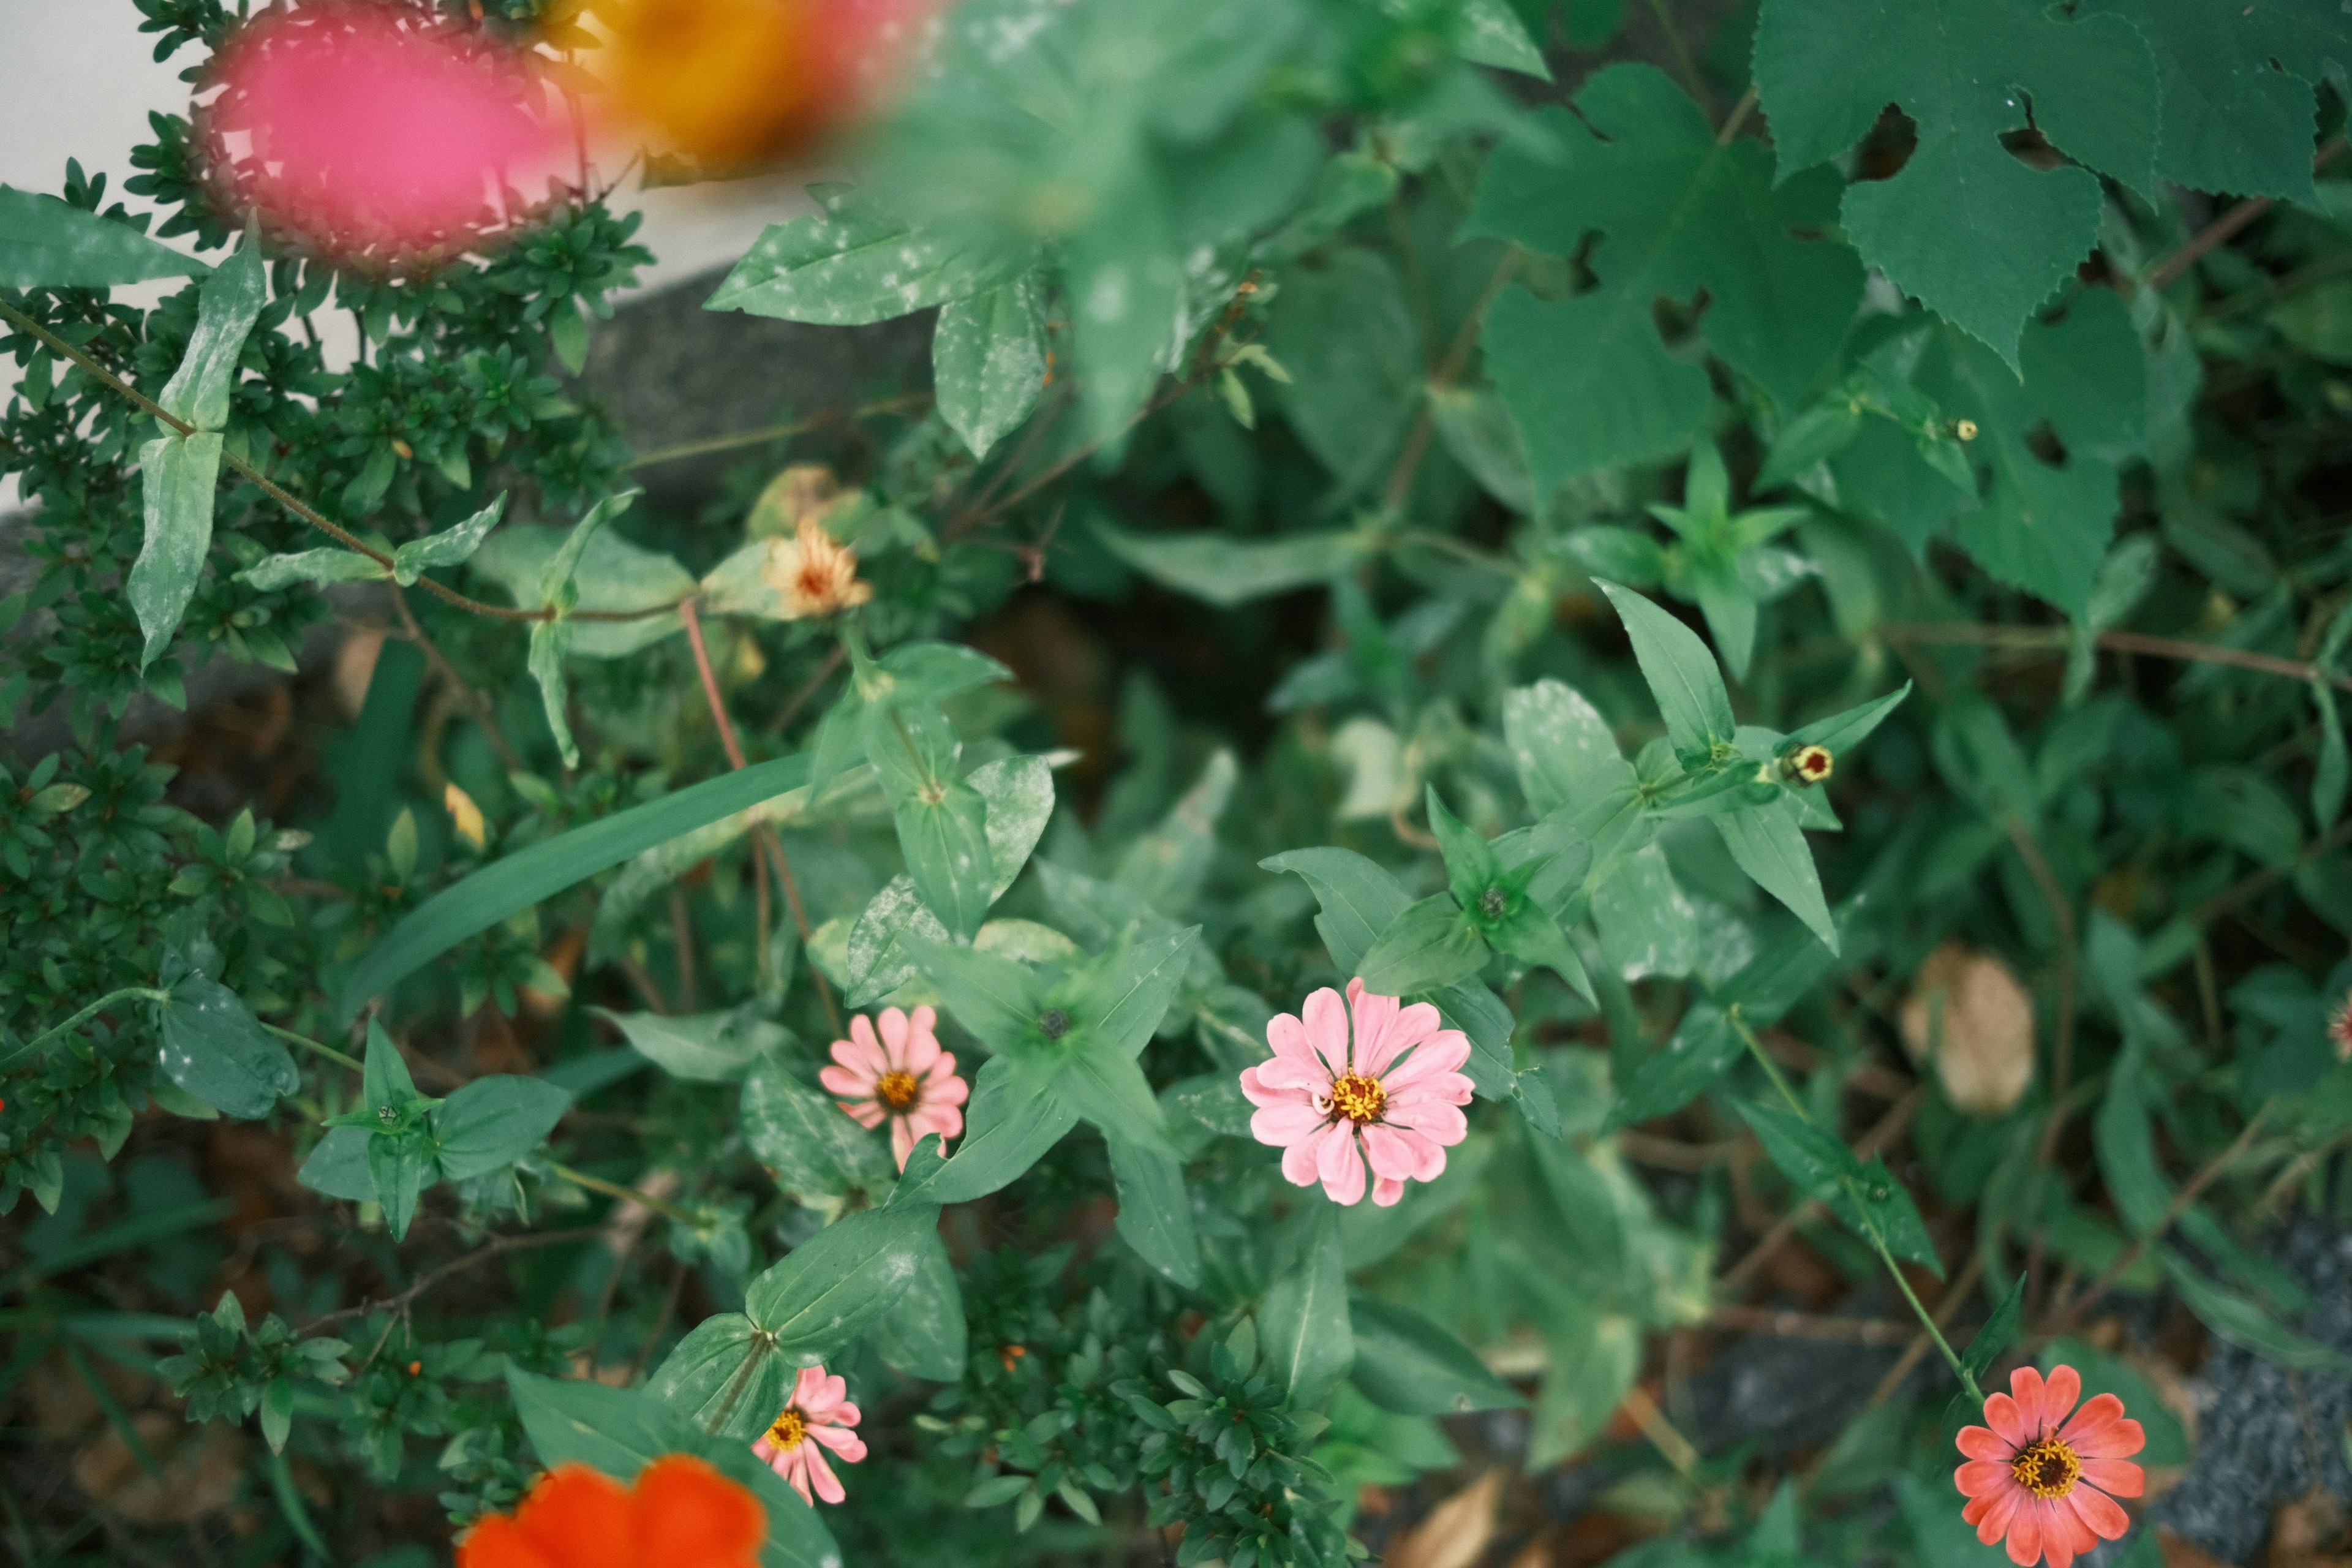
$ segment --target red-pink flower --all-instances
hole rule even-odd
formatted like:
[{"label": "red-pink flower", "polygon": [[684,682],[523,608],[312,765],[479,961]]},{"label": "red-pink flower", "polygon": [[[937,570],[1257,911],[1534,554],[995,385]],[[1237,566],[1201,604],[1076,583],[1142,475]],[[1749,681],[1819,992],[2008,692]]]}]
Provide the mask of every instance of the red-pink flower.
[{"label": "red-pink flower", "polygon": [[812,1503],[819,1497],[830,1503],[843,1502],[845,1493],[822,1450],[829,1449],[844,1462],[857,1463],[866,1458],[866,1447],[852,1430],[862,1419],[857,1406],[846,1400],[845,1380],[818,1365],[801,1369],[791,1400],[753,1447],[753,1452]]},{"label": "red-pink flower", "polygon": [[835,1062],[820,1069],[820,1083],[841,1100],[843,1110],[870,1130],[890,1122],[892,1147],[899,1169],[903,1170],[917,1141],[926,1133],[938,1133],[943,1141],[961,1135],[969,1085],[955,1073],[955,1056],[942,1050],[935,1035],[936,1011],[927,1005],[916,1007],[911,1016],[894,1006],[879,1014],[879,1040],[874,1025],[862,1014],[851,1019],[849,1039],[834,1041],[830,1051]]},{"label": "red-pink flower", "polygon": [[2331,1014],[2326,1034],[2334,1045],[2338,1060],[2352,1062],[2352,995],[2347,995]]},{"label": "red-pink flower", "polygon": [[1463,1107],[1473,1098],[1472,1081],[1458,1071],[1471,1050],[1462,1031],[1444,1028],[1438,1009],[1423,1002],[1402,1007],[1398,998],[1368,994],[1360,978],[1349,984],[1348,1005],[1354,1014],[1352,1055],[1349,1017],[1339,993],[1326,986],[1307,996],[1300,1016],[1276,1015],[1266,1031],[1275,1056],[1239,1075],[1244,1092],[1255,1106],[1251,1131],[1263,1143],[1284,1148],[1283,1174],[1301,1187],[1320,1180],[1331,1201],[1352,1205],[1365,1195],[1367,1163],[1371,1170],[1373,1202],[1385,1207],[1399,1202],[1406,1179],[1433,1180],[1445,1169],[1445,1149],[1467,1135]]},{"label": "red-pink flower", "polygon": [[316,0],[297,8],[267,11],[236,29],[215,59],[205,87],[222,90],[200,114],[211,170],[236,208],[258,205],[269,219],[323,252],[394,260],[461,251],[487,232],[516,220],[542,197],[568,147],[567,126],[550,109],[530,58],[482,29],[449,22],[413,0]]},{"label": "red-pink flower", "polygon": [[2012,1373],[2010,1394],[1993,1393],[1985,1402],[1986,1426],[1966,1426],[1958,1434],[1958,1447],[1969,1459],[1955,1470],[1956,1487],[1970,1499],[1962,1513],[1988,1546],[2006,1536],[2008,1556],[2022,1568],[2045,1557],[2050,1568],[2069,1568],[2075,1556],[2126,1533],[2130,1521],[2114,1497],[2137,1497],[2143,1489],[2144,1470],[2126,1458],[2146,1444],[2141,1424],[2125,1416],[2122,1402],[2113,1394],[2100,1394],[2075,1410],[2082,1381],[2074,1367],[2054,1366],[2046,1382],[2033,1367],[2021,1367]]}]

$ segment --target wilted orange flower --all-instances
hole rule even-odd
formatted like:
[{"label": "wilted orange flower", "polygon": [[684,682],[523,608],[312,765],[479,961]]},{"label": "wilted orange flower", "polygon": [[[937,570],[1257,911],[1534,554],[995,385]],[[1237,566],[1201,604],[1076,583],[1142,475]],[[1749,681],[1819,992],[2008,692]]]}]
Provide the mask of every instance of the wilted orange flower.
[{"label": "wilted orange flower", "polygon": [[786,619],[825,616],[866,603],[873,597],[873,585],[857,578],[857,559],[854,552],[835,542],[818,521],[803,517],[791,540],[772,540],[761,574],[762,582],[782,597]]},{"label": "wilted orange flower", "polygon": [[735,170],[795,155],[867,106],[929,5],[928,0],[578,0],[572,16],[592,24],[604,41],[584,60],[604,88],[606,110],[627,129],[715,170]]},{"label": "wilted orange flower", "polygon": [[565,1465],[539,1480],[512,1514],[482,1519],[457,1544],[457,1568],[755,1568],[768,1525],[764,1505],[747,1489],[691,1455],[669,1455],[646,1467],[631,1488],[581,1465]]}]

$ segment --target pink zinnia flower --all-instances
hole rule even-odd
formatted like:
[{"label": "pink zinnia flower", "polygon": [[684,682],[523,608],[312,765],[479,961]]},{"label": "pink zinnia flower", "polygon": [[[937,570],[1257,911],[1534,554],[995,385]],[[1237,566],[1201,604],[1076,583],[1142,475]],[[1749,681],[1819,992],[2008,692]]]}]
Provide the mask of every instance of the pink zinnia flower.
[{"label": "pink zinnia flower", "polygon": [[414,0],[317,0],[299,8],[266,11],[233,31],[210,68],[205,87],[225,89],[199,113],[209,162],[234,207],[257,204],[273,222],[331,255],[366,254],[389,261],[458,251],[543,197],[569,144],[564,123],[550,111],[537,61],[485,29],[451,23]]},{"label": "pink zinnia flower", "polygon": [[1432,1181],[1446,1167],[1445,1149],[1466,1136],[1465,1106],[1474,1095],[1471,1080],[1457,1070],[1468,1058],[1471,1047],[1462,1031],[1444,1028],[1438,1009],[1423,1002],[1402,1007],[1398,998],[1368,994],[1358,978],[1347,989],[1354,1024],[1352,1058],[1349,1019],[1339,993],[1326,986],[1307,997],[1302,1016],[1278,1015],[1269,1022],[1266,1037],[1276,1055],[1239,1075],[1244,1092],[1255,1106],[1251,1131],[1263,1143],[1284,1148],[1283,1174],[1301,1187],[1320,1180],[1331,1201],[1352,1205],[1364,1196],[1367,1162],[1372,1171],[1372,1201],[1385,1207],[1400,1201],[1406,1179]]},{"label": "pink zinnia flower", "polygon": [[879,1040],[874,1025],[862,1014],[850,1020],[850,1039],[835,1041],[830,1049],[835,1064],[823,1068],[818,1076],[824,1088],[842,1100],[842,1110],[870,1130],[890,1121],[892,1149],[902,1172],[916,1142],[925,1133],[938,1133],[943,1141],[961,1135],[969,1085],[955,1073],[955,1056],[942,1050],[935,1035],[936,1011],[928,1005],[916,1007],[911,1016],[893,1006],[879,1014]]},{"label": "pink zinnia flower", "polygon": [[2024,1568],[2045,1556],[2050,1568],[2069,1568],[2075,1556],[2127,1532],[2129,1519],[2114,1496],[2137,1497],[2143,1489],[2144,1471],[2126,1458],[2141,1450],[2146,1441],[2140,1423],[2125,1417],[2123,1403],[2114,1394],[2100,1394],[2074,1412],[2082,1386],[2076,1369],[2061,1364],[2045,1380],[2033,1367],[2021,1367],[2012,1373],[2010,1394],[1993,1393],[1984,1404],[1987,1426],[1965,1426],[1958,1435],[1958,1447],[1969,1460],[1955,1470],[1955,1486],[1970,1499],[1962,1514],[1986,1545],[2005,1538],[2009,1558]]},{"label": "pink zinnia flower", "polygon": [[851,1431],[862,1419],[857,1406],[845,1399],[845,1381],[818,1366],[802,1368],[790,1402],[753,1447],[754,1453],[813,1504],[819,1498],[829,1503],[841,1503],[846,1495],[822,1450],[829,1449],[845,1463],[861,1462],[866,1456],[866,1446]]}]

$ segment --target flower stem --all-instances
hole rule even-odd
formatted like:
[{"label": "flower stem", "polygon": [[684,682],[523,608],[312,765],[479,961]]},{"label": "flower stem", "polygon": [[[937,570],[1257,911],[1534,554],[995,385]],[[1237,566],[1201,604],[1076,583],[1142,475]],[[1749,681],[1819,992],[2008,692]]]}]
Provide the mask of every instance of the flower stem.
[{"label": "flower stem", "polygon": [[67,1035],[105,1009],[125,1000],[142,1000],[159,1002],[169,1000],[169,992],[152,987],[125,987],[105,994],[82,1008],[68,1018],[37,1036],[24,1046],[0,1061],[0,1072],[5,1072],[32,1057],[52,1041]]},{"label": "flower stem", "polygon": [[614,1183],[559,1163],[550,1162],[546,1167],[551,1173],[578,1186],[649,1208],[680,1223],[698,1227],[702,1223],[701,1217],[688,1210],[640,1190]]},{"label": "flower stem", "polygon": [[[1855,1215],[1859,1217],[1870,1241],[1899,1290],[1973,1401],[1981,1404],[1984,1395],[1972,1373],[1947,1340],[1910,1286],[1853,1179],[1842,1173],[1837,1178]],[[1752,1026],[1740,1016],[1736,1004],[1724,1014],[1757,1062],[1760,1065],[1793,1113],[1811,1126],[1812,1117],[1766,1050]]]},{"label": "flower stem", "polygon": [[257,1019],[263,1029],[287,1041],[301,1046],[353,1071],[364,1072],[364,1063],[350,1055],[299,1034]]}]

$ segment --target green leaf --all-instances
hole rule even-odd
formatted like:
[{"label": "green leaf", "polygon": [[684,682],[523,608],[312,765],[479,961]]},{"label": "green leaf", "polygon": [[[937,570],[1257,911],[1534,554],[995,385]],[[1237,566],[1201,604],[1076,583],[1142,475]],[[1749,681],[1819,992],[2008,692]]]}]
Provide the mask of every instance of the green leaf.
[{"label": "green leaf", "polygon": [[799,1364],[793,1358],[777,1353],[773,1339],[760,1332],[743,1313],[724,1312],[704,1319],[678,1342],[647,1382],[646,1391],[672,1408],[680,1416],[713,1436],[735,1438],[746,1446],[769,1425],[789,1399]]},{"label": "green leaf", "polygon": [[963,781],[980,795],[985,805],[985,834],[993,869],[990,902],[1003,897],[1018,878],[1050,820],[1056,801],[1050,763],[1045,757],[1030,755],[1002,759],[976,769]]},{"label": "green leaf", "polygon": [[1784,793],[1768,805],[1721,813],[1709,817],[1738,868],[1798,917],[1834,952],[1840,942],[1827,906],[1813,858],[1800,826],[1803,802],[1796,795]]},{"label": "green leaf", "polygon": [[[519,607],[536,609],[549,601],[541,587],[566,539],[580,539],[580,548],[569,577],[577,598],[572,609],[618,612],[653,611],[677,603],[697,592],[697,581],[671,555],[637,547],[610,529],[599,527],[584,536],[551,526],[517,524],[499,529],[482,542],[467,564],[498,584]],[[572,621],[570,654],[583,658],[615,658],[636,652],[681,630],[683,623],[674,610],[615,622]]]},{"label": "green leaf", "polygon": [[1368,992],[1399,997],[1452,984],[1475,975],[1490,953],[1476,927],[1451,894],[1440,893],[1412,905],[1396,916],[1364,956],[1358,970]]},{"label": "green leaf", "polygon": [[1525,1407],[1525,1398],[1487,1369],[1475,1352],[1435,1321],[1411,1309],[1358,1292],[1349,1297],[1350,1331],[1357,1352],[1349,1380],[1373,1404],[1396,1414],[1426,1415],[1457,1415],[1477,1410]]},{"label": "green leaf", "polygon": [[264,1030],[236,994],[216,981],[196,973],[172,985],[168,1000],[154,1004],[160,1037],[158,1062],[169,1078],[184,1090],[228,1115],[251,1121],[268,1115],[280,1097],[295,1092],[299,1081],[297,1068],[286,1047]]},{"label": "green leaf", "polygon": [[140,461],[144,532],[141,551],[125,582],[125,591],[144,635],[142,670],[168,647],[201,578],[211,542],[215,486],[224,441],[218,433],[202,432],[190,436],[170,435],[142,445]]},{"label": "green leaf", "polygon": [[0,286],[15,289],[107,288],[165,277],[203,276],[211,269],[204,263],[150,238],[130,225],[77,208],[54,195],[21,191],[0,184]]},{"label": "green leaf", "polygon": [[377,1132],[370,1134],[366,1154],[375,1200],[382,1205],[390,1233],[395,1242],[404,1239],[423,1191],[439,1178],[429,1137],[420,1129],[395,1133]]},{"label": "green leaf", "polygon": [[1768,1156],[1800,1191],[1826,1204],[1853,1232],[1866,1239],[1882,1239],[1895,1257],[1923,1264],[1941,1277],[1943,1268],[1909,1194],[1876,1157],[1864,1164],[1834,1135],[1780,1107],[1740,1103],[1734,1107],[1756,1133]]},{"label": "green leaf", "polygon": [[343,1126],[329,1129],[297,1173],[300,1184],[335,1198],[354,1202],[373,1201],[376,1192],[369,1168],[368,1145],[372,1134],[363,1127]]},{"label": "green leaf", "polygon": [[1425,786],[1427,817],[1446,867],[1449,887],[1454,900],[1465,911],[1474,908],[1480,897],[1502,879],[1502,867],[1494,847],[1447,810],[1433,784]]},{"label": "green leaf", "polygon": [[902,794],[893,807],[898,837],[911,879],[923,900],[954,935],[968,937],[977,931],[993,897],[996,868],[987,833],[987,804],[978,791],[961,781],[935,781],[920,793]]},{"label": "green leaf", "polygon": [[944,231],[920,229],[887,214],[858,191],[837,189],[815,191],[824,212],[768,227],[706,303],[705,308],[829,325],[866,325],[984,292],[1013,281],[1029,269],[1032,258],[1024,252]]},{"label": "green leaf", "polygon": [[966,1113],[966,1131],[955,1153],[929,1179],[918,1184],[910,1173],[898,1190],[914,1199],[940,1204],[966,1202],[999,1190],[1022,1175],[1076,1124],[1077,1112],[1055,1094],[1042,1074],[1000,1056],[982,1065]]},{"label": "green leaf", "polygon": [[1529,811],[1539,818],[1568,806],[1587,807],[1597,802],[1629,804],[1635,798],[1636,773],[1622,754],[1607,722],[1585,698],[1559,681],[1549,679],[1506,692],[1503,709],[1504,733]]},{"label": "green leaf", "polygon": [[938,1207],[928,1203],[856,1212],[817,1233],[754,1280],[746,1291],[744,1312],[752,1324],[772,1335],[778,1354],[804,1365],[820,1363],[851,1343],[866,1326],[883,1314],[916,1276],[929,1239],[936,1237]]},{"label": "green leaf", "polygon": [[940,946],[953,946],[951,934],[917,892],[911,879],[900,874],[874,896],[851,927],[846,941],[845,1005],[864,1007],[898,991],[919,973],[919,964],[904,937]]},{"label": "green leaf", "polygon": [[2134,1042],[2118,1055],[2094,1124],[2095,1147],[2101,1173],[2118,1213],[2134,1235],[2151,1236],[2167,1216],[2174,1192],[2164,1176],[2155,1153],[2143,1049]]},{"label": "green leaf", "polygon": [[2267,0],[2261,5],[2220,5],[2188,0],[2095,0],[2084,12],[2112,12],[2131,21],[2153,51],[2162,104],[2157,172],[2163,179],[2201,191],[2316,203],[2312,174],[2317,86],[2331,75],[2341,81],[2352,61],[2342,14],[2325,0]]},{"label": "green leaf", "polygon": [[567,769],[579,766],[580,753],[568,720],[568,687],[562,664],[572,639],[573,627],[569,620],[556,619],[534,622],[529,638],[526,666],[540,691],[544,717]]},{"label": "green leaf", "polygon": [[2315,679],[2311,684],[2320,733],[2320,753],[2314,773],[2311,798],[2315,825],[2323,833],[2333,828],[2343,810],[2348,784],[2352,784],[2352,756],[2347,756],[2347,743],[2333,687],[2326,679]]},{"label": "green leaf", "polygon": [[686,1016],[669,1016],[646,1013],[624,1014],[593,1006],[590,1010],[618,1027],[635,1050],[676,1078],[711,1082],[727,1081],[741,1076],[753,1062],[782,1046],[789,1037],[782,1026],[738,1009]]},{"label": "green leaf", "polygon": [[1598,1437],[1633,1384],[1640,1367],[1643,1336],[1637,1324],[1628,1317],[1566,1298],[1545,1314],[1545,1334],[1550,1352],[1550,1366],[1540,1387],[1532,1418],[1528,1465],[1546,1468],[1588,1447]]},{"label": "green leaf", "polygon": [[1123,933],[1107,951],[1055,989],[1045,1001],[1066,1009],[1073,1036],[1110,1055],[1131,1059],[1138,1057],[1161,1022],[1181,985],[1201,927],[1192,926],[1156,934]]},{"label": "green leaf", "polygon": [[1785,754],[1807,744],[1818,744],[1832,752],[1834,760],[1843,760],[1848,752],[1861,744],[1906,697],[1913,688],[1907,679],[1901,689],[1884,697],[1856,706],[1801,727],[1785,737],[1779,750]]},{"label": "green leaf", "polygon": [[452,528],[399,545],[394,552],[393,578],[403,586],[413,585],[425,569],[458,564],[471,560],[494,527],[501,520],[508,498],[503,491],[495,500]]},{"label": "green leaf", "polygon": [[1502,237],[1560,257],[1578,255],[1595,229],[1601,236],[1586,258],[1599,287],[1549,301],[1515,287],[1494,301],[1482,336],[1486,363],[1521,435],[1539,500],[1567,479],[1601,468],[1666,456],[1699,435],[1715,402],[1704,366],[1668,353],[1653,309],[1661,297],[1687,308],[1703,289],[1709,300],[1697,329],[1706,346],[1790,410],[1799,406],[1829,366],[1861,300],[1864,268],[1846,245],[1791,234],[1832,228],[1839,179],[1820,170],[1774,188],[1769,154],[1751,138],[1719,145],[1705,116],[1664,73],[1649,65],[1616,64],[1594,73],[1567,110],[1543,110],[1535,118],[1565,151],[1552,161],[1507,142],[1493,155],[1465,233]]},{"label": "green leaf", "polygon": [[993,1052],[1014,1051],[1032,1040],[1047,988],[1045,980],[1020,962],[968,948],[927,941],[909,929],[898,936],[899,948],[914,960],[938,990],[948,1015]]},{"label": "green leaf", "polygon": [[1790,921],[1740,971],[1718,987],[1715,998],[1694,1003],[1665,1046],[1642,1060],[1629,1080],[1620,1085],[1620,1099],[1611,1110],[1604,1130],[1612,1130],[1671,1113],[1707,1089],[1742,1052],[1745,1044],[1723,1011],[1736,1005],[1741,1017],[1759,1030],[1775,1022],[1836,966],[1834,954],[1809,931]]},{"label": "green leaf", "polygon": [[1552,78],[1541,52],[1509,0],[1461,0],[1449,19],[1449,41],[1457,54],[1473,63],[1516,71],[1549,81]]},{"label": "green leaf", "polygon": [[1109,1157],[1118,1196],[1117,1231],[1147,1263],[1181,1286],[1196,1289],[1201,1283],[1202,1259],[1181,1165],[1171,1154],[1132,1139],[1109,1136]]},{"label": "green leaf", "polygon": [[1216,848],[1216,826],[1225,813],[1239,772],[1231,750],[1220,747],[1210,758],[1202,773],[1159,824],[1138,837],[1121,856],[1113,882],[1139,895],[1153,909],[1173,917],[1191,906],[1206,878]]},{"label": "green leaf", "polygon": [[1287,273],[1265,329],[1265,347],[1290,377],[1276,390],[1285,417],[1310,452],[1334,475],[1342,492],[1358,490],[1386,471],[1420,403],[1425,371],[1417,331],[1403,283],[1391,260],[1369,248],[1341,247],[1321,267],[1299,267]]},{"label": "green leaf", "polygon": [[988,291],[946,304],[938,316],[932,342],[933,375],[940,414],[976,458],[984,458],[996,442],[1027,418],[1041,395],[1048,370],[1044,316],[1036,274],[1031,273]]},{"label": "green leaf", "polygon": [[1598,582],[1625,626],[1643,677],[1657,703],[1677,757],[1704,762],[1718,748],[1736,742],[1737,724],[1718,665],[1704,642],[1681,621],[1643,596],[1608,582]]},{"label": "green leaf", "polygon": [[2352,1362],[2336,1351],[2283,1326],[2250,1299],[2203,1279],[2168,1248],[2158,1248],[2167,1274],[2187,1305],[2218,1336],[2289,1369],[2340,1375],[2352,1372]]},{"label": "green leaf", "polygon": [[[2013,371],[2018,367],[2018,333],[2027,316],[2060,286],[2097,241],[2102,197],[2095,170],[2154,198],[2160,126],[2156,64],[2137,29],[2116,15],[2057,21],[2032,0],[1769,0],[1756,27],[1753,70],[1783,175],[1828,161],[1864,135],[1891,101],[1917,124],[1917,148],[1895,175],[1851,185],[1841,208],[1844,227],[1864,258],[1900,288],[1993,348]],[[2032,126],[2077,163],[2036,170],[2010,153],[2001,136],[2027,129],[2029,101]]]},{"label": "green leaf", "polygon": [[460,1182],[508,1165],[541,1146],[570,1107],[572,1096],[544,1079],[508,1075],[491,1075],[473,1079],[457,1089],[429,1115],[440,1172],[448,1181]]},{"label": "green leaf", "polygon": [[642,1391],[614,1387],[593,1380],[562,1380],[534,1375],[508,1362],[506,1380],[519,1416],[541,1467],[551,1469],[563,1464],[579,1463],[625,1482],[632,1481],[645,1466],[667,1454],[692,1450],[699,1435],[673,1407]]},{"label": "green leaf", "polygon": [[883,1362],[906,1374],[936,1382],[954,1382],[961,1377],[967,1359],[967,1325],[959,1284],[944,1243],[935,1229],[919,1247],[917,1268],[894,1302],[868,1331],[869,1341]]},{"label": "green leaf", "polygon": [[390,575],[381,564],[370,557],[335,546],[327,546],[301,552],[269,555],[253,566],[236,574],[237,579],[260,591],[274,591],[304,580],[321,584],[342,582],[386,580]]},{"label": "green leaf", "polygon": [[1263,1369],[1287,1390],[1292,1409],[1306,1411],[1319,1407],[1347,1374],[1356,1357],[1337,1205],[1318,1204],[1303,1256],[1272,1282],[1257,1312]]},{"label": "green leaf", "polygon": [[475,872],[412,911],[358,961],[344,985],[341,1014],[347,1022],[365,1003],[470,937],[584,879],[693,829],[790,792],[806,781],[807,759],[796,756],[752,764],[549,838]]},{"label": "green leaf", "polygon": [[239,361],[248,336],[268,299],[268,283],[261,258],[257,230],[248,230],[238,248],[205,280],[200,290],[196,325],[181,363],[156,401],[167,413],[201,431],[219,431],[226,425]]},{"label": "green leaf", "polygon": [[1073,1034],[1078,1044],[1061,1061],[1046,1067],[1054,1091],[1063,1103],[1101,1130],[1108,1138],[1129,1140],[1172,1160],[1174,1155],[1164,1114],[1140,1067],[1132,1058]]},{"label": "green leaf", "polygon": [[760,1059],[746,1077],[740,1103],[740,1125],[753,1157],[769,1169],[782,1190],[805,1197],[838,1196],[856,1185],[878,1192],[890,1181],[890,1166],[883,1141],[851,1119],[830,1096],[802,1083],[772,1057]]},{"label": "green leaf", "polygon": [[1962,1364],[1969,1375],[1982,1382],[1992,1365],[2015,1339],[2020,1327],[2026,1276],[2021,1271],[2013,1284],[1975,1333],[1961,1355]]},{"label": "green leaf", "polygon": [[1094,531],[1113,554],[1159,583],[1224,609],[1250,600],[1323,584],[1354,565],[1368,553],[1369,541],[1354,531],[1302,534],[1264,542],[1238,539],[1220,531],[1175,535],[1136,535],[1097,521]]}]

